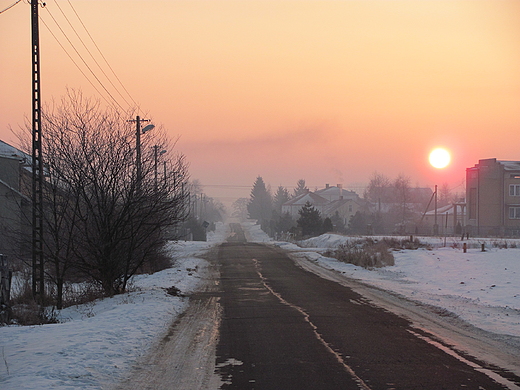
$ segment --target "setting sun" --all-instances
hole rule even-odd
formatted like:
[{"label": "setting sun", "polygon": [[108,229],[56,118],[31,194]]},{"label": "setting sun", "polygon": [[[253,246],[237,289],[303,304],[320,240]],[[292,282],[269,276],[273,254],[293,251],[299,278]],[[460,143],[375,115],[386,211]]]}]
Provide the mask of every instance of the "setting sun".
[{"label": "setting sun", "polygon": [[451,160],[451,158],[450,154],[446,149],[442,148],[437,148],[433,150],[432,150],[429,156],[429,161],[432,166],[436,168],[440,169],[444,168],[448,166]]}]

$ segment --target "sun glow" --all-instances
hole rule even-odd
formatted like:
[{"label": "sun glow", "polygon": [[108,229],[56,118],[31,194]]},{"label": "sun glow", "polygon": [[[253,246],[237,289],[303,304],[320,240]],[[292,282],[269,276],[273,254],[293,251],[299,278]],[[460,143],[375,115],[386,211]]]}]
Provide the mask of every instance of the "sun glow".
[{"label": "sun glow", "polygon": [[451,160],[451,156],[450,154],[446,149],[442,148],[437,148],[433,150],[432,150],[429,156],[429,161],[432,166],[438,169],[440,169],[444,168],[448,166]]}]

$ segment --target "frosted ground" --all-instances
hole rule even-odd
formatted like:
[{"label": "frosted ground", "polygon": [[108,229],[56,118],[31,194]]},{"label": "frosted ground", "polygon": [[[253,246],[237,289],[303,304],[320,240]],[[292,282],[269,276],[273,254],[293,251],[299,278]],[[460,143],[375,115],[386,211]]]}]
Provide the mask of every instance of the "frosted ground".
[{"label": "frosted ground", "polygon": [[[140,275],[133,279],[134,292],[62,310],[60,316],[63,323],[28,327],[11,326],[0,328],[0,389],[107,389],[122,379],[131,367],[164,333],[172,321],[187,308],[188,299],[169,295],[166,289],[174,285],[185,294],[195,291],[203,284],[208,274],[208,263],[201,257],[209,248],[224,240],[227,229],[221,224],[207,243],[195,242],[172,243],[169,248],[175,261],[172,268],[150,275]],[[321,253],[342,243],[347,237],[327,234],[301,243],[305,249],[292,244],[272,241],[253,223],[243,223],[250,241],[263,242],[291,250],[293,256],[309,259],[313,263],[417,301],[438,307],[450,315],[457,316],[480,328],[496,333],[520,337],[520,249],[511,248],[512,241],[508,241],[508,249],[499,249],[495,240],[487,240],[485,253],[480,251],[482,241],[471,240],[467,254],[459,248],[452,248],[457,241],[448,240],[446,248],[442,239],[429,239],[434,249],[407,250],[395,252],[395,266],[370,271],[325,257]]]}]

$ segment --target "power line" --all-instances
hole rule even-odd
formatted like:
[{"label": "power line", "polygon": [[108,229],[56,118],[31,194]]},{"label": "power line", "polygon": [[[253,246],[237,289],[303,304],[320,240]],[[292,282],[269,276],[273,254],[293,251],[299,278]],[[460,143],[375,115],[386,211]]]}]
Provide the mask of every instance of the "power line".
[{"label": "power line", "polygon": [[17,1],[4,9],[0,11],[0,14],[5,12],[13,7],[22,1],[23,0],[17,0]]},{"label": "power line", "polygon": [[44,20],[41,17],[39,18],[51,34],[67,55],[69,58],[83,75],[91,85],[96,91],[107,103],[107,104],[111,105],[111,104],[105,97],[96,87],[93,83],[83,71],[81,68],[72,57],[61,43],[56,36],[49,27]]},{"label": "power line", "polygon": [[[113,101],[123,112],[126,111],[113,96],[108,90],[97,76],[92,70],[83,57],[76,48],[65,32],[55,18],[51,12],[48,7],[45,7],[53,20],[67,40],[73,49],[93,76]],[[60,44],[61,48],[64,46]],[[50,28],[47,26],[46,24],[47,28]],[[69,57],[70,59],[70,54]]]},{"label": "power line", "polygon": [[103,54],[93,38],[80,17],[70,1],[70,0],[67,1],[85,30],[87,34],[103,59],[121,86],[128,96],[132,101],[137,108],[139,106],[138,105],[125,87]]},{"label": "power line", "polygon": [[76,35],[77,37],[80,41],[85,49],[101,71],[106,78],[119,95],[125,102],[129,107],[131,106],[112,81],[105,72],[91,52],[81,37],[78,33],[73,25],[61,7],[60,7],[58,2],[56,1],[56,5]]}]

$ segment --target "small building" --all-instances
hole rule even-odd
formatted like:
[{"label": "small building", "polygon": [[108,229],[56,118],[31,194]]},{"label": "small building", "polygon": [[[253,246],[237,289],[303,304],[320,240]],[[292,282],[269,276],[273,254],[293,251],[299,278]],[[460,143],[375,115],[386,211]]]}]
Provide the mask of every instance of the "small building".
[{"label": "small building", "polygon": [[[453,235],[462,234],[464,230],[465,218],[465,203],[455,203],[440,207],[436,210],[431,210],[425,213],[419,226],[418,227],[419,233],[424,234]],[[437,230],[436,232],[435,225],[437,223]]]},{"label": "small building", "polygon": [[288,201],[282,205],[282,213],[289,213],[295,221],[300,217],[299,210],[308,202],[316,209],[320,212],[321,217],[324,219],[328,217],[335,220],[339,218],[344,226],[348,226],[351,217],[359,211],[367,211],[366,203],[353,191],[343,189],[342,185],[332,186],[326,184],[325,188],[317,190],[314,192],[309,191]]},{"label": "small building", "polygon": [[329,202],[324,198],[312,192],[308,191],[307,192],[296,197],[288,201],[282,205],[282,214],[289,213],[293,219],[299,219],[299,210],[308,202],[323,215],[324,208]]},{"label": "small building", "polygon": [[358,211],[359,212],[367,211],[365,204],[356,194],[357,199],[341,199],[335,200],[329,203],[324,209],[322,217],[325,218],[332,218],[330,219],[340,218],[343,225],[348,226],[351,217],[355,215]]},{"label": "small building", "polygon": [[474,235],[497,236],[520,236],[520,161],[502,161],[495,158],[489,159],[481,159],[475,166],[466,169],[466,188],[467,210],[466,223],[468,231]]},{"label": "small building", "polygon": [[31,208],[30,189],[31,171],[26,162],[31,160],[29,156],[19,150],[0,140],[0,234],[3,238],[0,242],[0,253],[8,255],[20,254],[24,245],[27,246],[30,235],[30,224]]}]

